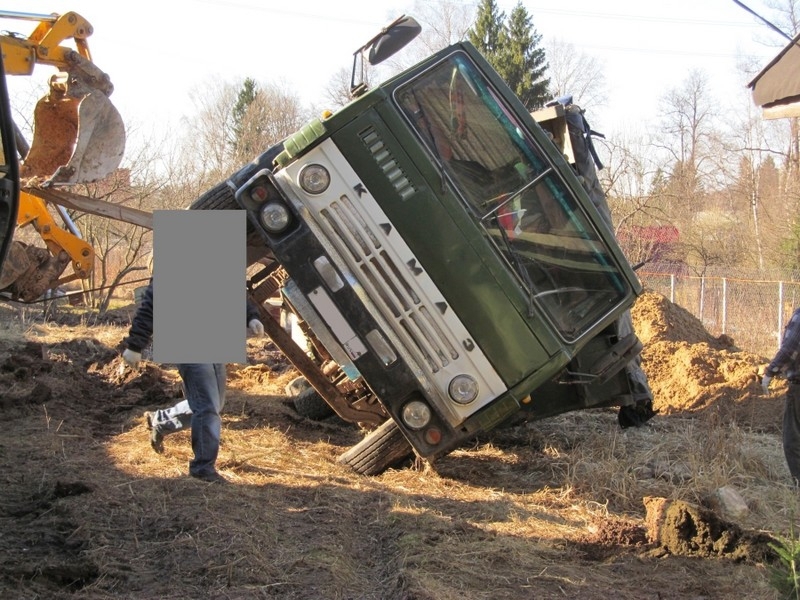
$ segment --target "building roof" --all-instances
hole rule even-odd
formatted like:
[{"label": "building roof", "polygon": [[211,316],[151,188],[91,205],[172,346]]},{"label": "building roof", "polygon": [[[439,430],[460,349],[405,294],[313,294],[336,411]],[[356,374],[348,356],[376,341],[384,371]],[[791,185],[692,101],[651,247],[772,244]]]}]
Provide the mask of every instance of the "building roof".
[{"label": "building roof", "polygon": [[800,116],[800,33],[747,85],[752,91],[754,102],[763,109],[764,117],[768,119]]}]

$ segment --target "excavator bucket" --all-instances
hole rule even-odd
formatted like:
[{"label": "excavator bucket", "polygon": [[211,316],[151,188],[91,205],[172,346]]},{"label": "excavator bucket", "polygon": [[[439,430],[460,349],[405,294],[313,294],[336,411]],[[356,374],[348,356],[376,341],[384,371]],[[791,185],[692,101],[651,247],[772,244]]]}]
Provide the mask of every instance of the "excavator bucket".
[{"label": "excavator bucket", "polygon": [[44,180],[44,185],[56,184],[65,185],[94,182],[104,178],[118,167],[124,153],[125,139],[125,128],[120,114],[103,92],[95,90],[83,93],[52,82],[50,93],[38,101],[34,113],[34,129],[31,147],[20,169],[22,178],[36,177]]}]

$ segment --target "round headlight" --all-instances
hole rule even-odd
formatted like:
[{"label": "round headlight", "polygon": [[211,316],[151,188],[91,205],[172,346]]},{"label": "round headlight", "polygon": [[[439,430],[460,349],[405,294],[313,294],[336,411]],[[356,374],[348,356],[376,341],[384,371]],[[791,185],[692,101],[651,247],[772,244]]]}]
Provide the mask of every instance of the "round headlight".
[{"label": "round headlight", "polygon": [[409,428],[417,430],[423,428],[430,422],[432,414],[430,409],[424,402],[417,400],[413,400],[405,405],[402,410],[401,416],[403,421]]},{"label": "round headlight", "polygon": [[328,187],[331,181],[329,172],[324,166],[316,164],[311,164],[302,169],[299,176],[299,182],[304,191],[310,194],[319,194],[324,192]]},{"label": "round headlight", "polygon": [[460,404],[468,404],[476,398],[479,390],[477,381],[471,376],[464,373],[453,378],[449,385],[448,391],[451,398],[456,402]]},{"label": "round headlight", "polygon": [[270,233],[276,234],[281,232],[286,229],[290,222],[291,216],[288,209],[284,204],[276,202],[271,202],[262,207],[260,213],[260,220],[265,229]]}]

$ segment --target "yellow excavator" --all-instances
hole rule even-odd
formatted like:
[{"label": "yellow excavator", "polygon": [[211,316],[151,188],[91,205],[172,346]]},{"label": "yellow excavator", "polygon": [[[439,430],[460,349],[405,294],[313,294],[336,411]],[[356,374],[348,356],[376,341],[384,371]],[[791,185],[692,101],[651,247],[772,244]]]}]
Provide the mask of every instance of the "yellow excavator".
[{"label": "yellow excavator", "polygon": [[[57,225],[43,197],[58,198],[57,187],[100,181],[119,167],[125,148],[125,127],[120,115],[109,99],[113,86],[108,76],[93,63],[87,40],[93,32],[92,24],[75,12],[60,14],[39,14],[0,10],[0,18],[36,23],[29,35],[5,32],[0,35],[0,49],[3,55],[6,76],[32,75],[36,64],[55,67],[56,71],[49,79],[49,92],[38,101],[34,110],[33,139],[29,146],[17,126],[15,135],[20,161],[21,190],[16,229],[32,225],[45,243],[45,249],[13,239],[0,275],[0,293],[14,300],[31,302],[63,283],[88,277],[94,267],[94,249],[82,239],[80,232],[61,205],[53,204],[65,226]],[[72,264],[72,274],[62,276],[68,264]],[[71,39],[74,48],[62,45]]]}]

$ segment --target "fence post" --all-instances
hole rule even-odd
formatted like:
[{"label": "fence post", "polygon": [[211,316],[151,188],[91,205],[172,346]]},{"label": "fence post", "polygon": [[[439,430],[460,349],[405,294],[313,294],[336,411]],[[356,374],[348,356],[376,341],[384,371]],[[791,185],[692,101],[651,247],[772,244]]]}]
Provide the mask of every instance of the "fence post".
[{"label": "fence post", "polygon": [[726,334],[727,308],[727,279],[723,277],[722,282],[722,317],[721,330],[722,334]]},{"label": "fence post", "polygon": [[705,281],[705,277],[703,276],[700,283],[700,291],[699,314],[699,319],[703,324],[704,308],[704,303]]}]

